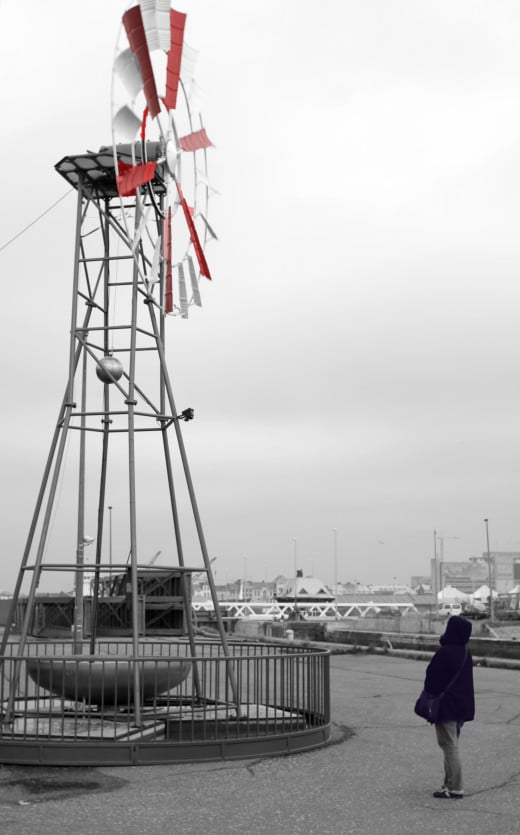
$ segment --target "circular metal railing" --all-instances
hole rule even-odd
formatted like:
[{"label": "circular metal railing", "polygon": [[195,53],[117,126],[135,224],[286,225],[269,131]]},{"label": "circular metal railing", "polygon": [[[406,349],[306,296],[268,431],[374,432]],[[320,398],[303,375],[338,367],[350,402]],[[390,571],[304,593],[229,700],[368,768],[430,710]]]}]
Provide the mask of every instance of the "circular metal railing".
[{"label": "circular metal railing", "polygon": [[329,651],[284,644],[231,641],[227,658],[218,641],[198,639],[194,656],[185,641],[141,641],[138,656],[134,656],[132,642],[121,640],[98,640],[95,655],[73,654],[72,641],[29,641],[20,657],[16,641],[9,643],[0,662],[0,762],[101,765],[144,764],[235,758],[289,753],[314,748],[328,741],[330,732]]}]

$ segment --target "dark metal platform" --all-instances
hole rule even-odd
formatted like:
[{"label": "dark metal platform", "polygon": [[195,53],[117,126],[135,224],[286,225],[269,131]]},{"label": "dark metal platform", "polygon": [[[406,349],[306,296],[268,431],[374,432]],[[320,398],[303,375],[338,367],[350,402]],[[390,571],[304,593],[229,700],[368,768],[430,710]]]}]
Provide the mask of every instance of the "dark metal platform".
[{"label": "dark metal platform", "polygon": [[[72,186],[77,189],[81,178],[84,191],[91,194],[95,197],[113,198],[118,197],[114,166],[113,146],[102,146],[98,152],[88,151],[81,154],[68,155],[62,158],[55,166],[56,171]],[[152,141],[144,143],[144,154],[140,143],[131,144],[123,144],[115,146],[118,160],[128,165],[138,164],[144,162],[154,162],[161,159],[160,143]],[[151,184],[155,194],[165,194],[165,186],[162,174],[162,164],[158,163],[155,176]]]}]

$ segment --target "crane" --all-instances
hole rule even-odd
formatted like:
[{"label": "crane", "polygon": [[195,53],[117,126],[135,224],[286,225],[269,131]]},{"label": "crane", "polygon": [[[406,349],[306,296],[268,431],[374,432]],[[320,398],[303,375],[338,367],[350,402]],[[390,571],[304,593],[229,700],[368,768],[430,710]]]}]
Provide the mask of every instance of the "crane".
[{"label": "crane", "polygon": [[[192,575],[192,581],[197,580],[202,576],[207,573],[207,569],[203,569],[203,570],[196,573]],[[211,565],[216,561],[217,557],[214,557],[209,560],[209,565]]]},{"label": "crane", "polygon": [[147,564],[149,566],[155,565],[154,564],[162,552],[160,549],[159,551],[157,551],[149,561]]}]

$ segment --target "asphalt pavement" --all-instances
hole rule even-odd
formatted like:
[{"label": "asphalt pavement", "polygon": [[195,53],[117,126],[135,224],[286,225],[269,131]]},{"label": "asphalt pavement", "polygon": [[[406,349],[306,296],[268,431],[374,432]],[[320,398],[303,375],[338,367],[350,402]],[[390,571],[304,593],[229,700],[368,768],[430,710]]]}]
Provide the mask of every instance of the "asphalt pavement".
[{"label": "asphalt pavement", "polygon": [[464,726],[460,742],[467,796],[462,801],[436,800],[430,795],[442,781],[442,756],[432,728],[413,714],[413,706],[424,679],[425,661],[366,654],[332,656],[331,661],[333,744],[296,756],[219,763],[117,768],[57,768],[0,766],[0,830],[3,835],[119,835],[172,835],[177,832],[186,835],[239,833],[243,835],[379,835],[454,833],[458,835],[517,835],[520,831],[519,801],[520,775],[520,724],[519,673],[515,670],[475,667],[477,720]]}]

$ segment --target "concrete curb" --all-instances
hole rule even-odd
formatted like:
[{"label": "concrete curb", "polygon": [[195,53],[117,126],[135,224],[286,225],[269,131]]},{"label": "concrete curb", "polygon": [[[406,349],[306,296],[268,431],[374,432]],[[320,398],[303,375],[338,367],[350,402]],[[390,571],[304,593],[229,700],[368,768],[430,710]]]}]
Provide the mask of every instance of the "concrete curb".
[{"label": "concrete curb", "polygon": [[[422,650],[402,649],[393,648],[388,640],[389,646],[373,646],[350,644],[346,644],[280,639],[270,638],[267,642],[305,648],[324,649],[329,651],[331,655],[360,654],[366,654],[385,655],[427,661],[434,655],[433,651]],[[475,666],[520,670],[520,660],[479,656],[473,656],[473,662]]]}]

